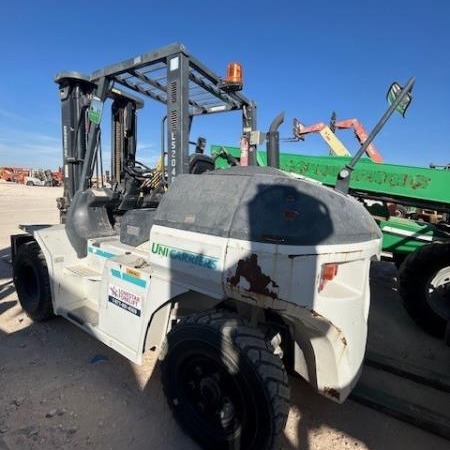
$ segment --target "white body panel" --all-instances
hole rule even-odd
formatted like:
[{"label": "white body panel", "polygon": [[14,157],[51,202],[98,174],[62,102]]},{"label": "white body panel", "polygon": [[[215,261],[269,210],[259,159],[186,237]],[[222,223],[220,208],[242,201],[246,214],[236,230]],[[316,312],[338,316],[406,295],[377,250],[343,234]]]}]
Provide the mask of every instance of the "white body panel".
[{"label": "white body panel", "polygon": [[152,226],[151,233],[150,261],[153,276],[169,282],[185,285],[187,289],[192,289],[215,298],[225,298],[223,286],[223,274],[226,269],[224,265],[228,239],[215,236],[203,235],[196,233],[156,226]]},{"label": "white body panel", "polygon": [[[184,293],[195,292],[211,300],[211,308],[220,301],[229,298],[248,304],[275,310],[290,324],[292,335],[296,343],[296,370],[321,392],[338,401],[344,400],[357,380],[365,350],[369,304],[368,276],[370,261],[380,253],[380,239],[356,244],[306,247],[255,243],[179,230],[155,225],[151,228],[150,241],[136,248],[120,243],[118,236],[88,240],[88,257],[79,259],[71,246],[62,225],[37,231],[34,236],[45,254],[49,270],[55,312],[68,318],[134,362],[141,362],[149,324],[156,311]],[[338,263],[338,275],[319,292],[321,268],[324,263]],[[167,321],[158,328],[162,340],[169,325],[169,308],[164,308],[163,321]]]},{"label": "white body panel", "polygon": [[[356,382],[363,362],[367,335],[367,323],[370,301],[369,278],[370,260],[379,255],[381,242],[377,240],[356,244],[304,247],[297,247],[272,244],[262,244],[231,240],[228,245],[226,265],[228,283],[225,284],[228,296],[247,302],[253,302],[262,308],[270,308],[291,319],[296,326],[299,344],[306,339],[313,348],[316,370],[314,381],[307,372],[297,371],[315,385],[319,391],[340,401],[347,396]],[[256,293],[251,291],[248,280],[241,276],[236,285],[229,283],[230,279],[236,284],[235,276],[239,262],[253,254],[257,256],[256,262],[262,274],[271,274],[270,281],[265,278],[267,294]],[[319,286],[322,265],[327,263],[338,263],[338,273],[334,280],[327,283],[320,293]]]}]

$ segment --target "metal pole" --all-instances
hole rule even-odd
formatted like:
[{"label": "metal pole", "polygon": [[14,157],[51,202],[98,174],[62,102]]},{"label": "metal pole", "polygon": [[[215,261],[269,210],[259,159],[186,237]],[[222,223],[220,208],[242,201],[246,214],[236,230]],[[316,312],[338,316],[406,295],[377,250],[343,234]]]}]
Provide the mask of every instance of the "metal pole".
[{"label": "metal pole", "polygon": [[356,164],[384,125],[414,85],[415,78],[410,78],[408,82],[394,102],[390,106],[373,129],[359,150],[348,164],[339,172],[336,184],[335,189],[343,193],[348,193],[351,174]]},{"label": "metal pole", "polygon": [[168,180],[169,185],[173,182],[178,174],[184,174],[189,173],[189,128],[190,124],[189,105],[189,60],[187,56],[181,52],[167,57],[167,135],[168,143],[167,147],[168,155],[168,162],[167,166]]},{"label": "metal pole", "polygon": [[[100,126],[91,122],[90,127],[88,139],[88,145],[83,164],[80,182],[80,185],[78,189],[82,191],[88,188],[89,180],[92,175],[93,169],[93,163],[95,155],[97,143],[97,138]],[[105,78],[101,78],[98,82],[98,86],[96,90],[96,95],[101,101],[105,100],[109,85],[109,81]]]},{"label": "metal pole", "polygon": [[250,145],[250,137],[251,131],[256,130],[256,103],[251,102],[248,104],[243,106],[243,134],[247,139],[249,144],[248,155],[248,166],[256,166],[257,164],[256,145]]},{"label": "metal pole", "polygon": [[267,165],[271,167],[278,168],[280,167],[279,135],[278,128],[283,123],[284,119],[284,112],[281,112],[272,122],[270,126],[269,132],[267,134],[266,150],[267,154]]},{"label": "metal pole", "polygon": [[165,168],[165,159],[166,155],[165,144],[166,140],[165,133],[166,127],[165,129],[165,124],[167,120],[167,115],[166,115],[162,118],[161,125],[161,167],[162,175],[164,178]]}]

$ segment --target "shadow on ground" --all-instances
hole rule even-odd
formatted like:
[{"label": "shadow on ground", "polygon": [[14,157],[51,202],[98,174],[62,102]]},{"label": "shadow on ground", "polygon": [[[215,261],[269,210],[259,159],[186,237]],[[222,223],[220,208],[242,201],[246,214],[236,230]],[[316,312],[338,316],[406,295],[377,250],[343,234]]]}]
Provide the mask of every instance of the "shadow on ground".
[{"label": "shadow on ground", "polygon": [[[0,292],[9,292],[0,302],[0,449],[21,450],[93,448],[119,450],[163,449],[186,450],[198,448],[177,426],[163,396],[155,354],[151,353],[146,356],[144,365],[139,367],[129,362],[70,323],[60,318],[44,323],[34,324],[24,315],[12,294],[11,281],[7,280],[1,285]],[[444,450],[448,442],[348,400],[344,405],[338,405],[316,395],[303,380],[291,378],[292,406],[288,424],[281,448],[303,450],[365,448],[386,450],[399,448]],[[401,305],[387,278],[386,284],[374,287],[370,331],[375,340],[391,338],[390,331],[385,329],[400,319],[417,334],[421,332],[401,313]],[[440,346],[431,338],[427,345]],[[415,339],[422,339],[424,335],[420,334]]]}]

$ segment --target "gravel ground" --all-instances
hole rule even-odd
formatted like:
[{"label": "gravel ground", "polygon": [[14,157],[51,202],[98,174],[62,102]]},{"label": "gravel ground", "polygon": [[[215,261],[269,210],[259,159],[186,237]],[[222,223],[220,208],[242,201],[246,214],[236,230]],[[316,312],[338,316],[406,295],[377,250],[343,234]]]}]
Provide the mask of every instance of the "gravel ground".
[{"label": "gravel ground", "polygon": [[[103,450],[181,449],[186,450],[199,448],[176,426],[163,397],[155,354],[149,352],[142,366],[136,366],[68,322],[60,318],[41,324],[32,323],[21,310],[11,280],[11,267],[9,263],[9,235],[16,232],[18,223],[55,223],[59,220],[54,198],[61,195],[61,188],[30,187],[0,183],[0,210],[3,216],[0,222],[0,450],[96,449]],[[309,450],[374,449],[444,450],[449,448],[448,441],[348,400],[344,405],[337,405],[317,395],[300,379],[291,379],[292,405],[281,448]],[[403,311],[393,285],[395,270],[391,263],[383,263],[375,270],[372,281],[373,294],[369,346],[386,348],[386,342],[401,342],[391,350],[400,357],[420,363],[425,361],[448,373],[449,350],[443,344],[425,335],[415,327]],[[407,333],[405,338],[398,331],[398,322],[406,324]]]}]

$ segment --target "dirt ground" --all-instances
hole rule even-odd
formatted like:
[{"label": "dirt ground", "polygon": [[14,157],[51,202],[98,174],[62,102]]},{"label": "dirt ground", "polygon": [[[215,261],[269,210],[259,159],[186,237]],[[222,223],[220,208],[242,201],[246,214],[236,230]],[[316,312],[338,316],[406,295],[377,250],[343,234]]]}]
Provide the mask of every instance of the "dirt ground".
[{"label": "dirt ground", "polygon": [[[199,448],[176,426],[163,397],[155,353],[148,354],[142,366],[134,365],[68,322],[60,318],[41,324],[32,323],[20,308],[11,278],[11,266],[9,262],[9,235],[16,232],[18,223],[58,223],[55,198],[61,194],[61,188],[31,187],[0,183],[0,209],[2,216],[0,223],[0,450],[96,449],[105,450],[181,449],[186,450]],[[292,405],[281,448],[309,450],[374,449],[444,450],[450,447],[448,441],[349,400],[340,406],[318,396],[300,379],[291,379]],[[381,263],[373,272],[369,340],[369,349],[376,350],[390,348],[392,354],[412,363],[430,365],[448,375],[450,371],[450,350],[442,343],[422,333],[410,320],[402,308],[394,287],[395,269],[391,263]]]}]

